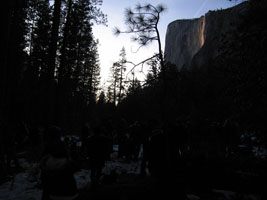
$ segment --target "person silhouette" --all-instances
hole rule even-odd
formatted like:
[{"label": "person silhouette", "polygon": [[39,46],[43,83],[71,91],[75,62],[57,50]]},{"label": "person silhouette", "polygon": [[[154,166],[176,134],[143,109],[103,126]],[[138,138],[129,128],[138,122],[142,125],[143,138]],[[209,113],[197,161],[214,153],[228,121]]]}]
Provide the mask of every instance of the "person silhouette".
[{"label": "person silhouette", "polygon": [[110,157],[110,155],[112,151],[112,139],[107,136],[106,130],[104,126],[97,125],[93,128],[92,135],[87,141],[87,145],[88,155],[90,160],[91,170],[91,175],[92,187],[97,186],[100,182],[100,178],[102,174],[102,170],[105,165],[105,161],[107,161]]},{"label": "person silhouette", "polygon": [[42,159],[40,164],[41,168],[41,179],[43,192],[42,195],[42,200],[68,199],[69,200],[77,200],[79,197],[75,179],[74,177],[75,167],[74,163],[69,159],[64,143],[60,140],[61,136],[60,129],[56,127],[49,127],[46,131],[44,136],[45,148],[44,155]]}]

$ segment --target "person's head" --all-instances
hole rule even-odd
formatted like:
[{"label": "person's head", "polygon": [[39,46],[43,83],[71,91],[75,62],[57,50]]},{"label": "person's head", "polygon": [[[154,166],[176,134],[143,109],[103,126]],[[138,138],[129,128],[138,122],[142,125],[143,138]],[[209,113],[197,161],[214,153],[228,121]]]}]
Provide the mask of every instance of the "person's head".
[{"label": "person's head", "polygon": [[62,135],[61,133],[61,129],[59,127],[55,126],[50,126],[46,128],[44,135],[44,139],[46,143],[48,143],[56,141],[60,141],[61,135]]},{"label": "person's head", "polygon": [[55,157],[61,158],[66,156],[66,153],[64,145],[61,139],[62,133],[61,135],[61,130],[59,127],[53,126],[49,126],[45,131],[44,138],[46,153],[50,154]]},{"label": "person's head", "polygon": [[56,158],[66,158],[67,156],[67,152],[65,147],[63,143],[64,142],[58,141],[60,142],[52,143],[49,145],[47,150],[49,154]]},{"label": "person's head", "polygon": [[81,133],[81,137],[84,138],[88,137],[90,135],[91,129],[90,131],[91,128],[89,124],[87,123],[86,123],[82,126]]}]

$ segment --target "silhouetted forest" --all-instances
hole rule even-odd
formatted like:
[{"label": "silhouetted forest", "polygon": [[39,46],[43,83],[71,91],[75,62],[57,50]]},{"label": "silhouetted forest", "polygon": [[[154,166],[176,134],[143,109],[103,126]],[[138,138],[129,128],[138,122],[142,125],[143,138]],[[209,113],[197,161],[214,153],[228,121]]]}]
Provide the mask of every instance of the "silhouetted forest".
[{"label": "silhouetted forest", "polygon": [[[75,135],[91,147],[102,139],[86,140],[90,133],[101,132],[106,137],[105,144],[119,145],[120,149],[118,156],[125,161],[137,159],[141,143],[143,150],[140,176],[146,176],[144,163],[148,162],[151,174],[155,177],[156,187],[161,187],[162,193],[175,194],[182,199],[187,192],[209,192],[211,188],[217,187],[223,189],[257,194],[262,199],[266,199],[266,168],[267,128],[266,124],[267,108],[266,60],[267,44],[266,38],[267,34],[266,18],[267,0],[249,0],[247,11],[240,16],[232,31],[226,34],[218,56],[199,68],[193,66],[191,70],[178,71],[176,66],[165,62],[161,52],[145,62],[150,68],[145,80],[139,81],[133,72],[126,75],[127,56],[124,48],[120,51],[119,60],[111,66],[111,78],[107,90],[100,88],[100,64],[98,52],[98,41],[92,31],[94,24],[107,24],[107,16],[100,10],[102,0],[55,0],[53,5],[49,0],[8,0],[6,4],[6,11],[2,50],[3,57],[0,72],[0,97],[1,183],[9,172],[6,168],[15,157],[13,153],[26,150],[33,152],[30,159],[39,162],[41,155],[35,143],[40,134],[48,132],[58,134],[57,130],[49,128],[53,125],[60,127],[62,136]],[[75,167],[80,169],[84,167],[84,152],[89,150],[79,149],[79,153],[68,149],[76,163]],[[63,158],[65,154],[52,145],[48,146],[50,151],[59,153]],[[97,160],[96,177],[99,170]],[[15,149],[8,146],[17,146]]]},{"label": "silhouetted forest", "polygon": [[49,4],[50,1],[42,0],[44,1],[10,1],[8,4],[7,27],[5,27],[4,47],[5,51],[3,67],[1,69],[1,118],[6,121],[23,121],[34,124],[52,123],[64,126],[71,122],[73,124],[77,123],[87,116],[91,107],[96,104],[96,94],[99,89],[100,73],[99,59],[97,47],[98,42],[93,35],[92,30],[93,23],[106,23],[106,16],[99,10],[98,6],[101,1],[55,1],[54,5]]}]

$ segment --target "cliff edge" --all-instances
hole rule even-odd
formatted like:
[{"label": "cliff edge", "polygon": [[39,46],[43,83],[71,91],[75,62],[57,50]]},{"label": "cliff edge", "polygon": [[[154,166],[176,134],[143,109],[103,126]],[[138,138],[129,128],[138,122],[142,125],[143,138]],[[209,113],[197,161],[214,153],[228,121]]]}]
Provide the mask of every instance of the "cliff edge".
[{"label": "cliff edge", "polygon": [[193,19],[177,20],[169,24],[167,30],[165,41],[165,57],[166,61],[176,65],[179,71],[183,69],[190,69],[194,66],[195,67],[200,67],[212,60],[219,54],[219,49],[223,41],[222,41],[224,37],[227,32],[232,31],[241,14],[246,11],[248,1],[242,3],[238,5],[227,9],[214,11],[210,11],[203,16],[199,18]]}]

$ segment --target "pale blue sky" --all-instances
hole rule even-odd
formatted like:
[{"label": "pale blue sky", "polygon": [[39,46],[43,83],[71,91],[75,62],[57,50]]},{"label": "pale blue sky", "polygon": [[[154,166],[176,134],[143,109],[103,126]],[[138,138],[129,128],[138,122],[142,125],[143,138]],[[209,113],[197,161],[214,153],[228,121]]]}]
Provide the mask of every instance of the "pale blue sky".
[{"label": "pale blue sky", "polygon": [[[234,6],[241,2],[241,0],[227,1],[229,0],[138,0],[103,0],[103,4],[101,8],[104,13],[108,15],[108,27],[100,25],[94,27],[94,36],[98,39],[100,43],[99,48],[101,71],[102,81],[102,85],[108,78],[109,69],[112,65],[112,63],[117,61],[120,50],[124,46],[126,50],[127,59],[133,62],[137,63],[148,57],[153,55],[156,52],[157,48],[156,44],[152,44],[138,51],[138,53],[133,53],[133,51],[137,49],[138,46],[130,41],[130,35],[121,35],[117,37],[112,34],[112,31],[115,26],[117,26],[123,29],[125,28],[124,21],[124,10],[129,7],[133,8],[137,3],[150,3],[154,5],[161,3],[167,7],[167,11],[163,14],[159,24],[160,33],[164,52],[165,40],[165,36],[168,24],[173,21],[179,19],[197,18],[203,15],[210,10],[222,9]],[[136,69],[136,71],[140,71],[140,69]]]}]

